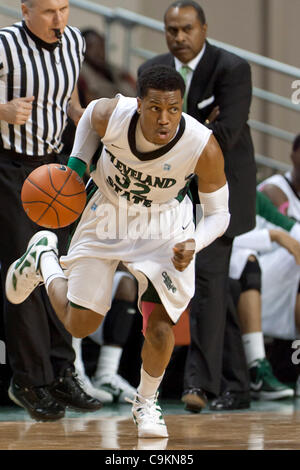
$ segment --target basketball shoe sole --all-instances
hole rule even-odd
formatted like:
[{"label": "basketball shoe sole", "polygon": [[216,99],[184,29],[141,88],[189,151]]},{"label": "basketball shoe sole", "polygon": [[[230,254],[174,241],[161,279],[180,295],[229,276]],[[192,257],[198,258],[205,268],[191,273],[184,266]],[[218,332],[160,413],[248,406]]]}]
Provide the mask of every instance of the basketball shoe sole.
[{"label": "basketball shoe sole", "polygon": [[45,252],[52,251],[58,256],[57,237],[53,232],[47,231],[39,231],[30,239],[26,250],[23,256],[13,262],[10,266],[7,273],[5,285],[6,296],[11,303],[16,304],[22,303],[38,285],[43,283],[43,279],[39,269],[41,255]]}]

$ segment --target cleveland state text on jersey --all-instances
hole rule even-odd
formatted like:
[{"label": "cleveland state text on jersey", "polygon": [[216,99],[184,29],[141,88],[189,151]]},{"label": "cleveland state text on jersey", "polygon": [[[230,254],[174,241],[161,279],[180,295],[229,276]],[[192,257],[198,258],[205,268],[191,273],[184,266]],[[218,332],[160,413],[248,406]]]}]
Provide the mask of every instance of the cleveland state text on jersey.
[{"label": "cleveland state text on jersey", "polygon": [[140,204],[146,207],[151,207],[153,200],[147,199],[146,195],[151,192],[151,188],[168,189],[175,185],[177,181],[173,178],[170,178],[148,175],[127,166],[116,158],[113,154],[106,149],[106,152],[110,155],[110,160],[113,165],[120,173],[121,177],[119,175],[115,175],[114,179],[110,176],[107,177],[107,182],[120,197],[124,197],[128,201],[136,204]]}]

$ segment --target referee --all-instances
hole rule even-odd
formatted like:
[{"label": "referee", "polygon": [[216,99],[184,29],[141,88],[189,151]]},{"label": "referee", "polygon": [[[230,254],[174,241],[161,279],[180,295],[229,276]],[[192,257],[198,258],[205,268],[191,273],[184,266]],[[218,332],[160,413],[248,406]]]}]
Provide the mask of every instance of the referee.
[{"label": "referee", "polygon": [[[23,0],[22,7],[23,21],[0,30],[0,213],[1,227],[0,244],[2,280],[6,277],[8,266],[25,250],[27,241],[40,228],[25,215],[20,199],[22,184],[31,171],[43,164],[61,162],[60,153],[63,146],[61,140],[68,115],[77,123],[83,111],[79,102],[76,83],[84,56],[85,43],[78,29],[67,25],[69,13],[69,0]],[[101,403],[88,395],[82,390],[75,376],[73,363],[75,358],[71,338],[52,310],[43,286],[32,294],[27,301],[20,305],[12,305],[6,300],[4,310],[5,332],[8,357],[12,373],[9,395],[14,402],[24,407],[34,419],[47,421],[58,419],[64,416],[66,406],[85,411],[100,409]],[[67,235],[66,230],[58,231],[61,250],[65,246]]]}]

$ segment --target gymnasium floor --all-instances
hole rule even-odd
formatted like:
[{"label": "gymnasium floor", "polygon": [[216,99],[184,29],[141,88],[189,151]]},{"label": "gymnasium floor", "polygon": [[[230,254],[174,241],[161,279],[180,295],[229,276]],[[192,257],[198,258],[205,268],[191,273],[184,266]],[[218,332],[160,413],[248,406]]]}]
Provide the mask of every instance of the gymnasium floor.
[{"label": "gymnasium floor", "polygon": [[[15,406],[0,408],[0,450],[106,450],[112,453],[105,453],[106,458],[115,458],[123,454],[112,452],[120,450],[134,451],[139,450],[158,451],[221,450],[291,450],[300,449],[300,398],[274,402],[252,402],[250,410],[214,413],[206,409],[200,414],[191,414],[185,411],[180,401],[161,401],[170,437],[166,439],[137,439],[135,426],[131,418],[130,404],[106,406],[97,412],[82,414],[68,411],[65,418],[57,422],[49,423],[41,423],[31,420],[24,410]],[[139,455],[134,452],[125,455],[132,456]],[[151,463],[162,464],[157,461]]]}]

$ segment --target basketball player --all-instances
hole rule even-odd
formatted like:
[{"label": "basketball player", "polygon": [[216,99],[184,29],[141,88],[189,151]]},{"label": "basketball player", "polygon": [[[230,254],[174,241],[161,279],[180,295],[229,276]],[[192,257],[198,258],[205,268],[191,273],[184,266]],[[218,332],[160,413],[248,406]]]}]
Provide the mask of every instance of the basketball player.
[{"label": "basketball player", "polygon": [[[194,292],[194,254],[223,234],[230,220],[228,208],[228,188],[224,171],[223,155],[210,130],[182,112],[185,85],[181,76],[172,68],[157,65],[138,78],[138,98],[128,98],[118,95],[113,99],[99,99],[90,103],[80,121],[76,133],[73,150],[68,165],[82,175],[102,140],[102,149],[96,167],[91,169],[91,175],[98,188],[84,211],[71,242],[67,256],[63,256],[58,263],[56,236],[50,231],[41,231],[30,240],[28,249],[24,257],[11,265],[6,280],[6,293],[11,302],[22,303],[40,282],[44,282],[51,302],[59,318],[74,337],[85,337],[97,329],[110,305],[113,275],[120,260],[138,280],[140,311],[142,296],[148,288],[148,301],[143,316],[145,340],[142,351],[141,378],[133,404],[132,410],[139,437],[168,437],[167,429],[157,402],[157,392],[174,347],[173,327],[188,304]],[[193,222],[193,206],[186,193],[194,172],[198,177],[199,194],[205,215],[195,229]]]}]

